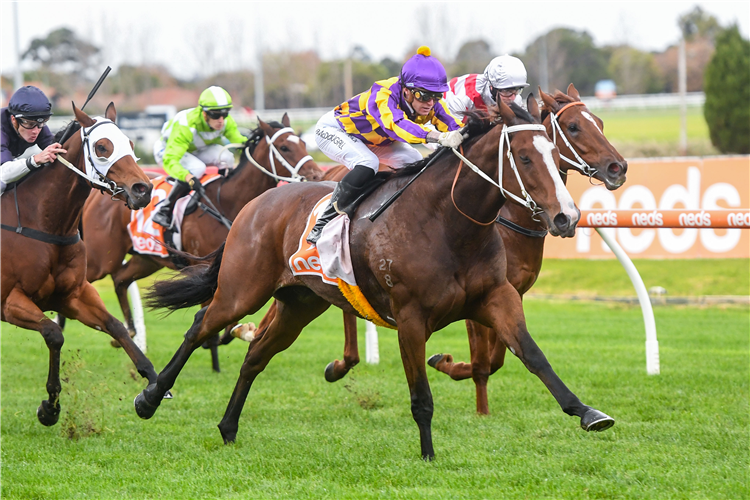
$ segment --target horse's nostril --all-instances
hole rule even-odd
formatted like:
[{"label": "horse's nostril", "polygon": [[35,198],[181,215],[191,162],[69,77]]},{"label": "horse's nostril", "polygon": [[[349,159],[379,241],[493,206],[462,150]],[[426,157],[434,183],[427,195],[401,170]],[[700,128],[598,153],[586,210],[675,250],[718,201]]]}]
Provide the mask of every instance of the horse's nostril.
[{"label": "horse's nostril", "polygon": [[557,229],[561,232],[565,232],[570,225],[570,218],[566,214],[560,213],[555,216],[553,221]]},{"label": "horse's nostril", "polygon": [[612,163],[608,168],[609,173],[613,175],[617,175],[620,171],[621,169],[619,165],[615,163]]},{"label": "horse's nostril", "polygon": [[137,195],[141,196],[147,193],[149,188],[146,184],[142,183],[137,183],[132,186],[132,192]]}]

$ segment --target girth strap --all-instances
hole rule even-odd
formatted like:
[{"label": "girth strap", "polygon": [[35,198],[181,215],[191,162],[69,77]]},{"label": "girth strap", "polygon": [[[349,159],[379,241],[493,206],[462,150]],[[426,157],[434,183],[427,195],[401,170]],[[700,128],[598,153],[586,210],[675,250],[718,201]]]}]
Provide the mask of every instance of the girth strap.
[{"label": "girth strap", "polygon": [[0,224],[0,227],[4,230],[10,231],[32,239],[38,240],[47,243],[62,246],[66,246],[76,244],[81,240],[80,233],[76,232],[76,234],[72,236],[60,236],[47,233],[26,227],[19,226],[15,227],[4,224]]},{"label": "girth strap", "polygon": [[498,215],[497,219],[494,221],[514,231],[526,236],[536,238],[544,238],[548,234],[548,230],[533,230],[525,228],[513,222]]}]

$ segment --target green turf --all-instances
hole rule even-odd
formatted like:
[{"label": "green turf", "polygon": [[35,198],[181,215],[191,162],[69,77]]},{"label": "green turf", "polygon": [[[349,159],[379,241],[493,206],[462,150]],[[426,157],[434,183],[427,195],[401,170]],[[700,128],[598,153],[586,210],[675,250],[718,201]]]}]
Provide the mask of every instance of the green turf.
[{"label": "green turf", "polygon": [[[660,286],[666,289],[669,296],[736,295],[750,295],[750,262],[746,259],[693,259],[655,260],[637,259],[633,261],[647,289],[656,286]],[[617,259],[603,260],[545,259],[538,280],[528,294],[579,294],[589,296],[636,296],[635,290],[623,267]]]},{"label": "green turf", "polygon": [[[216,427],[223,414],[247,346],[237,341],[221,349],[222,374],[211,373],[208,351],[197,350],[176,383],[173,400],[164,402],[151,421],[140,421],[133,412],[132,399],[145,385],[131,377],[132,367],[123,352],[109,347],[106,336],[71,322],[65,337],[63,413],[59,425],[47,429],[37,422],[34,411],[45,394],[47,350],[39,334],[2,324],[2,497],[24,499],[121,498],[748,498],[748,455],[749,312],[747,307],[712,308],[659,307],[655,309],[661,352],[661,376],[646,376],[641,310],[632,306],[535,300],[524,304],[529,328],[558,374],[580,398],[617,418],[617,426],[601,434],[587,434],[578,427],[578,419],[564,415],[541,382],[510,355],[502,371],[489,380],[490,417],[475,416],[472,382],[455,382],[430,369],[429,375],[436,408],[432,426],[437,460],[426,464],[419,459],[418,433],[409,411],[409,397],[394,331],[380,331],[380,365],[361,365],[336,385],[324,382],[322,368],[342,352],[341,313],[332,309],[308,327],[292,347],[275,358],[256,382],[241,419],[236,446],[224,446]],[[147,314],[149,356],[159,370],[169,361],[192,317],[178,313],[164,320]],[[450,352],[460,359],[469,358],[463,325],[455,324],[432,336],[426,353]],[[110,309],[116,307],[110,284],[98,285]]]}]

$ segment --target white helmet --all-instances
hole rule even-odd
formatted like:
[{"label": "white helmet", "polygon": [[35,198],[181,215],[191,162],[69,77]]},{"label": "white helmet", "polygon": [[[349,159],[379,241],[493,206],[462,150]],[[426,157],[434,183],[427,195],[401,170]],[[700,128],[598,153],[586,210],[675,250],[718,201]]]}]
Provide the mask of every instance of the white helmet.
[{"label": "white helmet", "polygon": [[523,63],[520,59],[506,54],[495,58],[489,63],[484,72],[485,77],[493,88],[499,90],[504,89],[524,87],[530,86],[527,82],[527,72]]}]

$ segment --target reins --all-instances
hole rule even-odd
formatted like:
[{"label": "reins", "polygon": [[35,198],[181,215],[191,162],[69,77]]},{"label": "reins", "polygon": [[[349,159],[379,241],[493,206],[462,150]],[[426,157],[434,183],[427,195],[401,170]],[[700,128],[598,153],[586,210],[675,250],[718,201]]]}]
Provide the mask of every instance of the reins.
[{"label": "reins", "polygon": [[[463,159],[461,159],[452,184],[451,191],[451,199],[456,210],[462,215],[471,221],[478,225],[483,226],[487,226],[492,224],[496,221],[494,219],[486,223],[484,223],[477,221],[462,211],[457,205],[454,196],[454,190],[460,173],[462,169],[464,163]],[[463,146],[460,146],[462,156],[463,154]],[[499,210],[497,217],[499,217]]]},{"label": "reins", "polygon": [[[468,160],[463,154],[452,148],[453,153],[465,163],[471,169],[481,177],[488,182],[499,189],[504,197],[511,199],[532,211],[532,219],[537,221],[536,216],[543,212],[529,194],[526,190],[512,154],[509,134],[521,131],[542,131],[546,132],[546,128],[540,124],[527,124],[517,125],[509,127],[504,124],[501,134],[498,151],[498,182],[496,182],[475,165]],[[512,169],[520,186],[522,198],[512,193],[503,187],[503,183],[504,145],[507,140],[508,146],[508,150],[506,154],[509,160]],[[466,216],[475,223],[482,225],[490,225],[494,220],[486,224],[480,223]],[[455,178],[453,186],[455,187],[457,177]],[[451,194],[453,200],[453,187]]]}]

